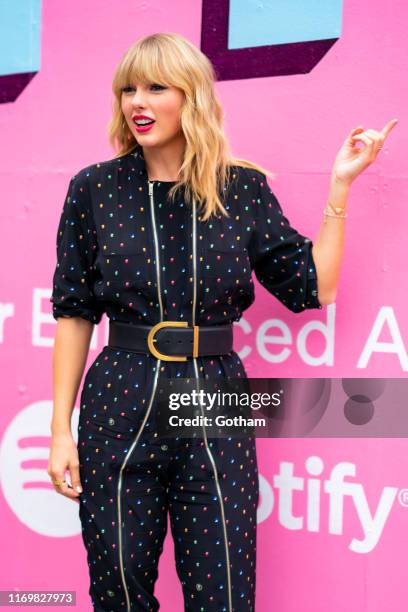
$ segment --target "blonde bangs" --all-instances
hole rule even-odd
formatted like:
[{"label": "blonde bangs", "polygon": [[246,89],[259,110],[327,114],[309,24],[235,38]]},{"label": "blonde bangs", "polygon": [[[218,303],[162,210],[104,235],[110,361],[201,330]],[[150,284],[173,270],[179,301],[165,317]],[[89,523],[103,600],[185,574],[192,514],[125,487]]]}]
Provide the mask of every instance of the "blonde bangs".
[{"label": "blonde bangs", "polygon": [[174,75],[180,70],[179,63],[172,61],[171,53],[166,54],[164,49],[154,40],[145,40],[143,44],[136,44],[131,47],[126,54],[119,65],[115,77],[114,85],[116,93],[120,94],[122,89],[137,82],[145,84],[152,83],[157,83],[169,86],[179,86],[180,80],[174,79]]}]

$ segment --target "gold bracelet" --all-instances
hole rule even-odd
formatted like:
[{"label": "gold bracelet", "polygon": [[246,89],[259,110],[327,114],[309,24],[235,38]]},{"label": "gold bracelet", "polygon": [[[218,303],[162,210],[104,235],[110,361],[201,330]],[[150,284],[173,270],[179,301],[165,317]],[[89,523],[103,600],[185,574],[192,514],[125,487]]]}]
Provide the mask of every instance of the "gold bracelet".
[{"label": "gold bracelet", "polygon": [[347,218],[348,214],[349,213],[345,213],[344,215],[337,214],[333,214],[333,213],[329,211],[330,210],[326,208],[323,210],[323,214],[326,216],[328,216],[338,218]]},{"label": "gold bracelet", "polygon": [[[340,207],[334,207],[328,199],[327,203],[330,208],[327,207],[323,211],[326,216],[328,216],[340,218],[345,218],[349,215],[346,213],[343,215],[339,213],[344,212],[345,209]],[[331,209],[334,212],[330,212],[330,209]]]},{"label": "gold bracelet", "polygon": [[340,213],[344,212],[345,208],[338,207],[334,207],[330,201],[328,199],[327,203],[336,215],[340,215]]}]

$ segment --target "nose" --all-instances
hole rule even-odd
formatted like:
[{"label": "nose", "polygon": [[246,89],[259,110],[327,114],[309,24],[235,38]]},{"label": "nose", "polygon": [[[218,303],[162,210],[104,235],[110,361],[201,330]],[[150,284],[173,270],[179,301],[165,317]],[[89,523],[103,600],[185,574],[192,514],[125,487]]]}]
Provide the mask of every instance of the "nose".
[{"label": "nose", "polygon": [[141,87],[138,87],[135,92],[132,98],[132,103],[133,107],[137,108],[141,108],[141,107],[145,108],[146,104],[145,103],[145,95]]}]

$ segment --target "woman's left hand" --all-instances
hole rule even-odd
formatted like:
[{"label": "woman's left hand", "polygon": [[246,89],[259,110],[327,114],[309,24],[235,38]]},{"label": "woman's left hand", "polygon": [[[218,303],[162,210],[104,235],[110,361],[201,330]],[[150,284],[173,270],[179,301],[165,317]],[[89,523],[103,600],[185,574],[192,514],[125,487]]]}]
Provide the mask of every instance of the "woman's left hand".
[{"label": "woman's left hand", "polygon": [[[335,160],[332,171],[332,178],[346,184],[351,184],[352,181],[375,160],[387,137],[398,121],[398,119],[391,119],[380,132],[373,129],[364,130],[363,126],[359,126],[351,131],[338,153]],[[366,145],[361,148],[356,146],[356,141],[361,141]]]}]

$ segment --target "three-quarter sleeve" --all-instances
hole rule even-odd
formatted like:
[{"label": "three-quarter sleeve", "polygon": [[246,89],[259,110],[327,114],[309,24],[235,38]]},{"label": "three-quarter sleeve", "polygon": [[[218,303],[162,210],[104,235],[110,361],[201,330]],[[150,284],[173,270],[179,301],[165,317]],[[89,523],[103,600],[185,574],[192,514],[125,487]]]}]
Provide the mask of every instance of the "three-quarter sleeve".
[{"label": "three-quarter sleeve", "polygon": [[57,260],[53,277],[53,286],[51,299],[53,317],[81,317],[93,323],[98,324],[103,316],[103,307],[96,300],[92,290],[94,270],[94,262],[97,244],[87,177],[85,171],[80,171],[71,178],[58,226],[56,244]]},{"label": "three-quarter sleeve", "polygon": [[297,313],[306,309],[323,308],[318,299],[316,268],[312,253],[313,242],[308,238],[302,235],[290,225],[288,218],[284,216],[281,206],[268,184],[265,175],[258,171],[249,172],[254,191],[252,203],[254,211],[253,220],[253,229],[249,246],[249,254],[252,268],[258,281],[285,306],[290,310]]}]

